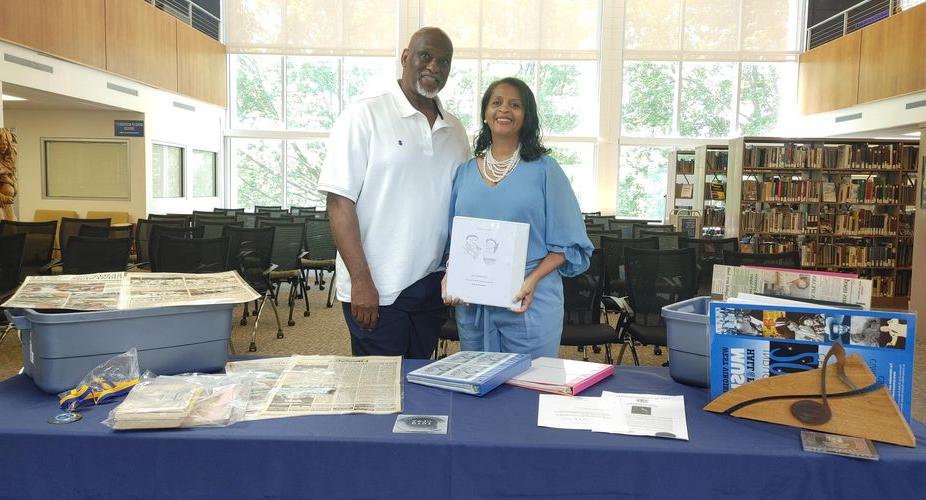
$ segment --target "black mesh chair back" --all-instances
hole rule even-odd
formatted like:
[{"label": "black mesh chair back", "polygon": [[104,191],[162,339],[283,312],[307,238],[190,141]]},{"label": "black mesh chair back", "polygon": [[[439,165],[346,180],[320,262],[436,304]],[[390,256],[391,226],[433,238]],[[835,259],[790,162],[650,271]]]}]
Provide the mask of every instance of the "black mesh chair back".
[{"label": "black mesh chair back", "polygon": [[178,223],[189,226],[192,220],[191,217],[184,214],[176,215],[150,214],[149,213],[148,220],[153,221]]},{"label": "black mesh chair back", "polygon": [[305,249],[308,253],[307,258],[316,261],[335,260],[337,251],[333,235],[332,234],[329,219],[308,219],[304,222],[305,230]]},{"label": "black mesh chair back", "polygon": [[584,217],[595,216],[601,216],[601,212],[599,211],[596,211],[592,212],[582,212],[582,214]]},{"label": "black mesh chair back", "polygon": [[173,218],[177,218],[184,219],[188,225],[192,226],[193,219],[193,215],[190,213],[168,213],[167,216]]},{"label": "black mesh chair back", "polygon": [[244,212],[240,212],[234,215],[237,222],[243,222],[243,227],[250,228],[257,228],[257,214]]},{"label": "black mesh chair back", "polygon": [[616,231],[602,230],[596,231],[588,230],[587,233],[588,239],[592,242],[594,249],[601,249],[602,239],[605,236],[609,236],[617,238],[621,238],[621,233]]},{"label": "black mesh chair back", "polygon": [[130,249],[132,244],[132,238],[119,238],[80,236],[73,236],[63,254],[62,263],[62,274],[86,274],[125,271],[128,262]]},{"label": "black mesh chair back", "polygon": [[634,223],[632,227],[633,234],[633,238],[641,238],[640,231],[654,231],[671,232],[675,232],[675,228],[673,225],[663,224],[654,224],[638,223]]},{"label": "black mesh chair back", "polygon": [[289,210],[290,214],[295,216],[306,215],[318,211],[318,207],[307,207],[291,206]]},{"label": "black mesh chair back", "polygon": [[86,225],[81,225],[78,236],[83,236],[99,238],[107,238],[116,239],[127,238],[131,239],[133,236],[131,225],[125,225],[105,227]]},{"label": "black mesh chair back", "polygon": [[243,222],[234,222],[233,218],[231,222],[214,222],[210,221],[208,222],[200,221],[200,225],[203,229],[203,238],[213,238],[222,237],[224,232],[224,227],[243,227]]},{"label": "black mesh chair back", "polygon": [[0,299],[16,288],[20,282],[24,252],[27,238],[27,233],[17,233],[19,234],[0,235]]},{"label": "black mesh chair back", "polygon": [[601,296],[603,292],[602,279],[603,259],[600,251],[594,251],[590,259],[590,264],[587,270],[573,277],[563,278],[564,314],[564,323],[569,324],[595,324],[599,322]]},{"label": "black mesh chair back", "polygon": [[679,240],[685,234],[680,232],[654,231],[642,230],[638,232],[640,238],[646,238],[655,237],[658,241],[660,250],[678,249],[680,247]]},{"label": "black mesh chair back", "polygon": [[693,297],[697,289],[695,258],[694,249],[655,250],[632,248],[625,248],[625,265],[630,304],[636,316],[654,316],[661,319],[661,307]]},{"label": "black mesh chair back", "polygon": [[212,213],[223,214],[229,216],[234,216],[239,213],[244,213],[245,209],[243,208],[214,208]]},{"label": "black mesh chair back", "polygon": [[207,213],[194,213],[193,218],[193,226],[195,227],[207,223],[213,224],[236,223],[236,216],[228,216],[209,212]]},{"label": "black mesh chair back", "polygon": [[328,219],[328,215],[326,210],[316,210],[315,212],[311,212],[302,214],[302,215],[306,215],[310,217]]},{"label": "black mesh chair back", "polygon": [[633,238],[633,228],[634,224],[640,224],[639,220],[613,219],[608,221],[608,231],[616,231],[620,232],[622,238],[629,239]]},{"label": "black mesh chair back", "polygon": [[610,216],[594,215],[588,215],[584,217],[586,224],[600,224],[604,226],[604,229],[608,229],[608,225],[611,220],[614,220],[614,217]]},{"label": "black mesh chair back", "polygon": [[744,265],[783,268],[800,268],[800,254],[798,251],[775,253],[745,253],[733,251],[723,251],[723,260],[724,264],[738,266]]},{"label": "black mesh chair back", "polygon": [[590,223],[586,222],[585,227],[587,232],[604,232],[607,228],[606,224],[600,224]]},{"label": "black mesh chair back", "polygon": [[148,247],[151,271],[156,272],[167,272],[161,270],[158,266],[161,240],[166,237],[171,237],[181,239],[202,239],[204,232],[204,227],[195,228],[182,226],[176,226],[155,225],[151,231]]},{"label": "black mesh chair back", "polygon": [[160,237],[158,253],[155,255],[157,272],[206,273],[211,273],[224,271],[227,251],[227,241],[224,237],[214,238],[189,238],[169,236]]},{"label": "black mesh chair back", "polygon": [[682,237],[679,241],[680,248],[692,248],[695,252],[698,271],[699,294],[709,293],[713,274],[713,268],[715,264],[723,264],[723,258],[724,252],[732,251],[735,252],[738,248],[738,242],[737,238],[714,239],[715,238],[692,238]]},{"label": "black mesh chair back", "polygon": [[604,265],[603,267],[604,281],[603,287],[606,295],[622,296],[627,294],[624,258],[624,248],[658,249],[658,242],[657,238],[633,239],[625,239],[604,234],[601,238],[601,246]]},{"label": "black mesh chair back", "polygon": [[263,227],[272,227],[275,229],[271,262],[277,266],[277,271],[288,271],[296,269],[301,269],[301,263],[299,257],[302,252],[305,239],[305,225],[292,223],[264,221]]},{"label": "black mesh chair back", "polygon": [[26,276],[38,274],[39,270],[51,261],[54,248],[55,238],[59,221],[55,220],[44,222],[25,222],[4,220],[0,222],[0,235],[10,235],[25,234],[25,242],[23,251],[21,269],[19,279],[23,280]]},{"label": "black mesh chair back", "polygon": [[154,226],[158,226],[173,227],[182,229],[186,227],[185,220],[154,220],[141,218],[136,221],[135,241],[136,263],[148,265],[151,260],[149,251],[151,234]]},{"label": "black mesh chair back", "polygon": [[266,270],[270,265],[273,245],[274,227],[270,226],[262,228],[249,228],[227,225],[223,229],[223,236],[227,239],[226,270],[239,270],[241,266],[239,259],[240,253],[244,251],[256,252],[260,256],[261,271]]},{"label": "black mesh chair back", "polygon": [[110,227],[111,223],[111,218],[87,219],[62,217],[59,232],[59,244],[62,257],[66,250],[69,238],[79,235],[81,226],[85,225],[99,227]]},{"label": "black mesh chair back", "polygon": [[268,215],[268,213],[262,213],[257,215],[256,222],[256,227],[264,227],[265,224],[274,224],[285,223],[290,224],[295,223],[294,217],[287,214],[280,213],[273,215]]}]

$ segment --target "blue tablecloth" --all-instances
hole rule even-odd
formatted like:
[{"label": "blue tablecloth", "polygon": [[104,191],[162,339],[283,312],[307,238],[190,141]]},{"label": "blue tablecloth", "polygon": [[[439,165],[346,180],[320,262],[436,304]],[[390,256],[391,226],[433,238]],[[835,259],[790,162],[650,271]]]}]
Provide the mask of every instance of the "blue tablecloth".
[{"label": "blue tablecloth", "polygon": [[[45,420],[56,412],[55,398],[37,390],[28,378],[20,375],[0,383],[0,498],[370,498],[441,498],[532,497],[599,498],[632,497],[677,498],[922,498],[926,488],[926,427],[913,424],[919,447],[912,449],[877,443],[881,459],[875,462],[801,452],[798,429],[716,415],[700,410],[708,400],[707,391],[674,383],[665,369],[619,367],[614,376],[582,394],[597,397],[602,390],[685,395],[690,442],[536,427],[538,392],[504,385],[482,398],[405,383],[404,413],[450,415],[448,435],[392,434],[395,416],[356,415],[303,417],[240,423],[229,427],[158,431],[115,432],[100,424],[110,408],[86,410],[82,422],[51,426]],[[422,365],[421,361],[405,361],[405,371]]]}]

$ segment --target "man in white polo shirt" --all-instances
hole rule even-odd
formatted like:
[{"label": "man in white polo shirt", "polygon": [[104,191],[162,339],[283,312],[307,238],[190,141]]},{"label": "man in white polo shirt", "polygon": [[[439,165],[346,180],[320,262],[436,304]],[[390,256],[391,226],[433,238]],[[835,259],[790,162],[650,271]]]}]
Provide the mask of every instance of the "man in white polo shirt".
[{"label": "man in white polo shirt", "polygon": [[449,198],[454,170],[470,156],[465,131],[458,119],[443,109],[436,96],[449,78],[453,48],[449,37],[439,28],[424,28],[415,33],[401,54],[402,78],[387,88],[358,100],[342,114],[331,132],[325,165],[320,175],[318,189],[327,193],[327,208],[337,247],[337,292],[351,336],[353,355],[401,355],[411,358],[429,358],[436,346],[438,332],[447,315],[441,296],[442,258],[448,234]]}]

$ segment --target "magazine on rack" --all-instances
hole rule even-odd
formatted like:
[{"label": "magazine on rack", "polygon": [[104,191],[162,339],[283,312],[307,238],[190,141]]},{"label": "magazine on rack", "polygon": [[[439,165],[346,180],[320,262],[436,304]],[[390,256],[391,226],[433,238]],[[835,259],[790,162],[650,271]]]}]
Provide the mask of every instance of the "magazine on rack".
[{"label": "magazine on rack", "polygon": [[736,297],[741,293],[749,293],[785,297],[797,300],[821,301],[871,308],[872,285],[871,280],[857,278],[852,275],[809,271],[798,269],[789,269],[762,267],[714,265],[711,292],[713,300],[726,300]]},{"label": "magazine on rack", "polygon": [[487,393],[509,379],[529,369],[531,365],[531,355],[523,354],[465,351],[461,351],[408,373],[407,378],[409,382],[436,387],[481,396]]},{"label": "magazine on rack", "polygon": [[865,361],[878,381],[884,382],[905,417],[910,420],[912,389],[916,315],[912,313],[815,307],[798,307],[762,304],[740,304],[716,302],[710,304],[709,329],[711,341],[710,385],[712,398],[756,379],[810,370],[818,368],[833,342],[842,342],[848,355],[857,354]]}]

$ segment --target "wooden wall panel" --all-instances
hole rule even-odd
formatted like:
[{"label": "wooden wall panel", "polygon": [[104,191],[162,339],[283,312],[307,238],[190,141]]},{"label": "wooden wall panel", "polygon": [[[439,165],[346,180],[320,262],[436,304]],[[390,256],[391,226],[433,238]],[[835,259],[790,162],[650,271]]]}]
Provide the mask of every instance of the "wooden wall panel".
[{"label": "wooden wall panel", "polygon": [[106,69],[139,81],[172,91],[177,92],[177,24],[175,18],[140,0],[106,0]]},{"label": "wooden wall panel", "polygon": [[860,57],[859,92],[858,97],[860,103],[926,90],[926,45],[922,36],[926,30],[926,5],[922,5],[878,22],[862,30]]},{"label": "wooden wall panel", "polygon": [[0,0],[0,38],[10,42],[41,50],[42,40],[42,18],[44,14],[43,4],[34,0]]},{"label": "wooden wall panel", "polygon": [[812,114],[844,108],[858,103],[860,47],[863,34],[857,31],[801,54],[799,68],[798,97],[799,111],[803,114]]},{"label": "wooden wall panel", "polygon": [[105,0],[57,0],[52,2],[41,2],[45,6],[43,35],[44,39],[42,50],[76,62],[104,69],[106,63],[105,46]]},{"label": "wooden wall panel", "polygon": [[177,26],[178,86],[178,91],[182,94],[221,106],[226,106],[226,50],[224,45],[183,23],[178,21]]}]

